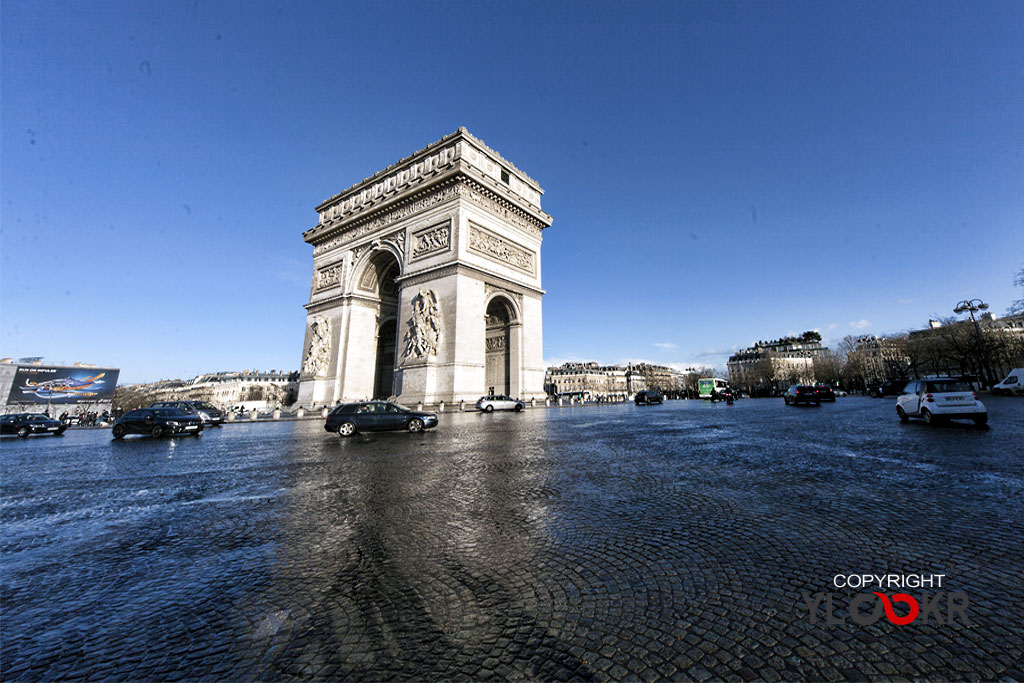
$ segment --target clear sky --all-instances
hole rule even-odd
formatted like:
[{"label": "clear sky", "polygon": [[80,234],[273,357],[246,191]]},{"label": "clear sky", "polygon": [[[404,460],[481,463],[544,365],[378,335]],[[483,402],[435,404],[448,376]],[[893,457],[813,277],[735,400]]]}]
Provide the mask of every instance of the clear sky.
[{"label": "clear sky", "polygon": [[313,251],[300,234],[315,224],[317,203],[463,125],[541,184],[544,209],[555,218],[543,244],[544,358],[555,363],[571,359],[723,365],[730,351],[758,340],[818,328],[826,339],[922,327],[966,298],[983,297],[998,314],[1023,293],[1011,284],[1024,259],[1024,2],[493,2],[60,2],[2,0],[0,47],[0,290],[2,294],[0,356],[43,356],[50,362],[78,360],[121,367],[121,381],[144,381],[231,369],[299,369]]}]

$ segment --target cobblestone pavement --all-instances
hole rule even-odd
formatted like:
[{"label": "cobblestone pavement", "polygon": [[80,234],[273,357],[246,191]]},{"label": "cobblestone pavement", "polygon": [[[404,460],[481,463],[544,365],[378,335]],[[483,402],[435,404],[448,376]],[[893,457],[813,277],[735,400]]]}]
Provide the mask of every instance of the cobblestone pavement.
[{"label": "cobblestone pavement", "polygon": [[[991,429],[898,423],[893,401],[852,397],[819,407],[788,408],[779,400],[743,400],[730,407],[690,401],[647,407],[628,405],[443,416],[438,429],[419,435],[392,433],[339,439],[317,421],[225,426],[197,438],[111,440],[107,431],[77,431],[60,438],[3,439],[0,492],[2,603],[0,677],[7,680],[77,677],[131,679],[614,679],[838,680],[877,677],[948,679],[1022,679],[1024,518],[1024,399],[990,398]],[[853,624],[848,610],[853,591],[831,586],[838,573],[945,574],[943,589],[969,594],[968,621]],[[834,592],[834,625],[806,607],[802,593]]]}]

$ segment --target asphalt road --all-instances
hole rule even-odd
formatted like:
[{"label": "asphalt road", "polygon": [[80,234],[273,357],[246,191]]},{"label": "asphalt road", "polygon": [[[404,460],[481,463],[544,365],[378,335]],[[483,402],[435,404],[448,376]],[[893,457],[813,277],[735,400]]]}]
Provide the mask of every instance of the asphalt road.
[{"label": "asphalt road", "polygon": [[[341,439],[313,421],[226,425],[193,438],[111,440],[107,430],[72,430],[63,437],[4,438],[0,446],[0,679],[9,680],[74,677],[141,679],[415,678],[420,679],[852,679],[883,676],[967,679],[1024,679],[1024,399],[987,397],[991,426],[899,424],[893,399],[846,398],[819,407],[785,407],[781,400],[742,400],[731,406],[688,400],[641,408],[630,404],[530,410],[520,414],[445,414],[438,429],[419,435],[388,433]],[[854,623],[849,606],[856,591],[833,587],[833,576],[857,573],[944,575],[943,590],[968,596],[966,612],[897,625],[884,618],[869,624]],[[803,595],[831,592],[834,625],[811,613]],[[938,590],[905,590],[923,603]]]}]

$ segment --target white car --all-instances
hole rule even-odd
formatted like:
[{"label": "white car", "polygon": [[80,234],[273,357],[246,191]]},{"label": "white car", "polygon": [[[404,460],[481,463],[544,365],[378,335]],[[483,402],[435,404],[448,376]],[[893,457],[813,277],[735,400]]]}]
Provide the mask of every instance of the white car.
[{"label": "white car", "polygon": [[496,410],[511,410],[518,412],[524,409],[525,405],[522,401],[502,395],[496,395],[494,396],[483,396],[475,404],[476,409],[486,412],[492,412]]},{"label": "white car", "polygon": [[904,423],[912,417],[919,417],[929,424],[951,419],[971,419],[978,425],[987,424],[987,411],[983,403],[977,399],[976,394],[969,383],[958,378],[940,377],[909,381],[897,398],[896,412]]}]

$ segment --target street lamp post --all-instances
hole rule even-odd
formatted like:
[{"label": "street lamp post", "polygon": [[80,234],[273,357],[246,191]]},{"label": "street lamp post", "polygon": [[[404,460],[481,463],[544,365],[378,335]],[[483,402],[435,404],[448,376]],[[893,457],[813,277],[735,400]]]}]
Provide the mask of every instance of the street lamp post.
[{"label": "street lamp post", "polygon": [[974,314],[977,311],[987,310],[990,306],[979,298],[968,300],[963,300],[958,303],[954,309],[954,313],[959,314],[964,312],[968,312],[975,329],[978,340],[980,360],[979,369],[983,377],[983,382],[986,387],[991,386],[990,377],[990,372],[988,366],[984,343],[979,324]]}]

